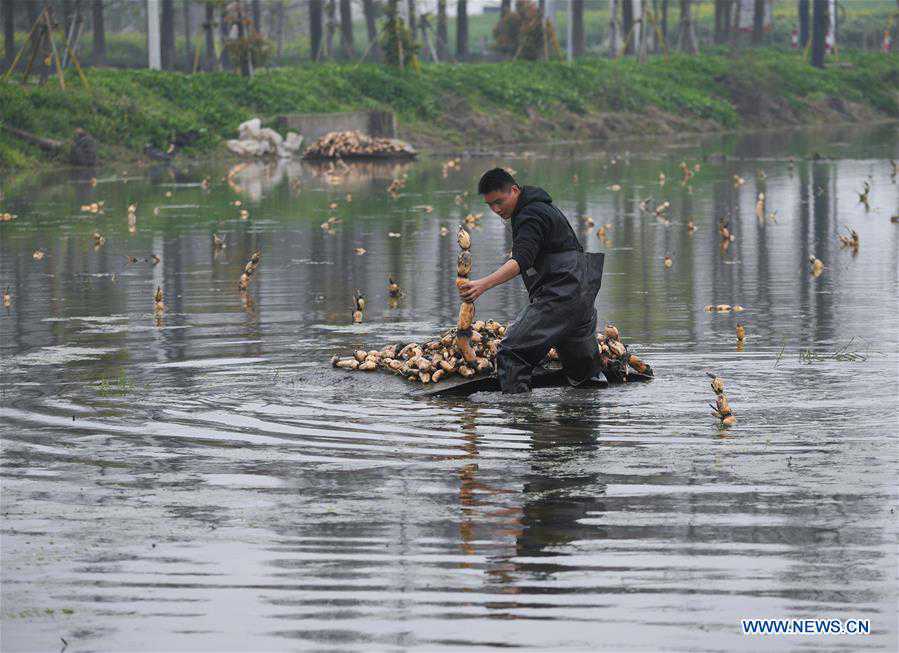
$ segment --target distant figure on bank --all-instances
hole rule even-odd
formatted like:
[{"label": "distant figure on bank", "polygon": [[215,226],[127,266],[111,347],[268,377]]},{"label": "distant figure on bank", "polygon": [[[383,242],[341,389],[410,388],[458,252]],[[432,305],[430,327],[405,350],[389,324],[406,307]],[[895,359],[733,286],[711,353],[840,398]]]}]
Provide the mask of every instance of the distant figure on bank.
[{"label": "distant figure on bank", "polygon": [[550,348],[556,348],[569,383],[578,385],[598,373],[601,367],[596,336],[597,318],[594,303],[601,284],[605,254],[585,253],[566,217],[552,202],[551,198],[542,188],[519,185],[505,169],[496,168],[486,172],[479,181],[478,190],[489,207],[504,221],[511,221],[513,240],[511,259],[490,275],[460,284],[459,292],[463,301],[473,302],[486,291],[521,274],[531,300],[507,330],[496,357],[497,373],[503,393],[529,392],[532,370],[544,360]]}]

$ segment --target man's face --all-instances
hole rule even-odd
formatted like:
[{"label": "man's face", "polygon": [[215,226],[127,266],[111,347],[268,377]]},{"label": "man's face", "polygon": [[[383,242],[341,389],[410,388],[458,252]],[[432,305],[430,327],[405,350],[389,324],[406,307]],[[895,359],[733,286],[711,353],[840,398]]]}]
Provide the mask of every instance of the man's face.
[{"label": "man's face", "polygon": [[504,220],[510,219],[515,209],[520,193],[520,188],[513,184],[506,189],[500,190],[492,191],[484,195],[484,199],[491,210]]}]

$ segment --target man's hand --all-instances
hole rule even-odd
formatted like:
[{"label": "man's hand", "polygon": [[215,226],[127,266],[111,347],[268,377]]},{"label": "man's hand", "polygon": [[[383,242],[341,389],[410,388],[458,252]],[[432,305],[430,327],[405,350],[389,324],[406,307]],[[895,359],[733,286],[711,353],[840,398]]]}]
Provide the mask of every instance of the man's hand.
[{"label": "man's hand", "polygon": [[487,290],[490,288],[485,279],[476,279],[478,280],[465,281],[459,284],[459,294],[463,301],[472,303]]}]

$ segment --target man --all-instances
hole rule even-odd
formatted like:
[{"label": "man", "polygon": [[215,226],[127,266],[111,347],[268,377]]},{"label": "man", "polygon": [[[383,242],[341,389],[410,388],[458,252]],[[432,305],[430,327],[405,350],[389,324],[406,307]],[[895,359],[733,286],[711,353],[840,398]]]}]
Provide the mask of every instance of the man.
[{"label": "man", "polygon": [[567,219],[542,188],[527,186],[520,186],[505,169],[495,168],[485,173],[479,181],[478,190],[489,207],[504,221],[511,221],[513,239],[512,258],[488,276],[461,284],[459,291],[463,301],[473,302],[488,289],[506,282],[520,274],[528,291],[530,302],[507,330],[497,354],[497,373],[503,393],[528,392],[533,369],[543,361],[550,348],[555,347],[566,375],[572,384],[578,385],[601,370],[596,335],[597,318],[594,302],[601,285],[604,255],[585,253]]}]

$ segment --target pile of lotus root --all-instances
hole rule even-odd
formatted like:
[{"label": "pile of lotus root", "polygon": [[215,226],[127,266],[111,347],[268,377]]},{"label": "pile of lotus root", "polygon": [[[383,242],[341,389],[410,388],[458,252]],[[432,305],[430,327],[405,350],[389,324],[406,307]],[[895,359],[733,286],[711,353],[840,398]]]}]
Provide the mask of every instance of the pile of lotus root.
[{"label": "pile of lotus root", "polygon": [[418,155],[414,148],[406,142],[396,139],[371,137],[357,131],[344,131],[340,132],[330,132],[318,140],[305,150],[304,159],[323,159],[382,158],[413,158]]},{"label": "pile of lotus root", "polygon": [[[507,327],[493,320],[474,320],[475,304],[462,302],[456,327],[445,332],[436,339],[422,344],[413,342],[403,345],[389,345],[380,350],[357,350],[352,357],[334,356],[331,360],[332,366],[344,369],[370,371],[384,369],[403,376],[411,381],[419,381],[425,384],[435,382],[455,374],[467,379],[481,373],[492,373],[496,366],[496,356]],[[610,382],[626,382],[628,365],[640,375],[653,376],[651,367],[629,352],[620,339],[619,329],[608,323],[603,333],[597,336],[603,372]],[[457,286],[461,287],[468,279],[472,268],[471,243],[470,235],[461,225],[457,235],[460,251],[457,262]],[[559,359],[556,350],[550,349],[543,364]]]},{"label": "pile of lotus root", "polygon": [[[466,361],[462,351],[457,345],[457,329],[449,329],[433,340],[423,343],[391,344],[379,350],[358,350],[348,357],[335,356],[330,360],[334,367],[349,370],[373,371],[384,370],[424,384],[435,383],[455,375],[468,379],[479,375],[494,373],[497,350],[506,330],[505,326],[494,320],[477,320],[471,326],[471,332],[467,340],[474,357],[472,361]],[[626,382],[628,367],[641,375],[652,376],[651,366],[628,352],[627,347],[621,342],[617,326],[606,325],[605,332],[597,336],[603,371],[610,382]],[[550,349],[544,364],[559,359],[555,349]]]}]

